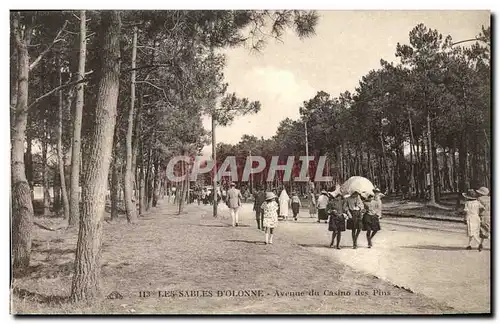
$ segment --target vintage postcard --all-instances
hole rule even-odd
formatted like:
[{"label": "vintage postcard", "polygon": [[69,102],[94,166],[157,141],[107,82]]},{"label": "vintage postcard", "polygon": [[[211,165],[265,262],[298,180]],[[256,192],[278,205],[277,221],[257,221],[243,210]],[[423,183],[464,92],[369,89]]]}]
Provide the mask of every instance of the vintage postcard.
[{"label": "vintage postcard", "polygon": [[491,55],[490,11],[164,10],[110,10],[10,11],[11,223],[11,314],[293,314],[354,315],[491,314],[490,190],[492,186]]}]

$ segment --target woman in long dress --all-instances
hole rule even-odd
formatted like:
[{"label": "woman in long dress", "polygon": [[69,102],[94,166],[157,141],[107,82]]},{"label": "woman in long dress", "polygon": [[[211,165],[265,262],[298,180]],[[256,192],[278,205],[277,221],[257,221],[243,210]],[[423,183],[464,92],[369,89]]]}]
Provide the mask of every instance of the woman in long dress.
[{"label": "woman in long dress", "polygon": [[479,215],[481,220],[480,229],[480,243],[478,249],[480,251],[482,250],[483,246],[484,239],[489,239],[490,235],[490,226],[491,218],[490,213],[491,205],[489,193],[489,189],[485,187],[480,188],[475,191],[479,194],[478,201],[483,205],[484,209]]},{"label": "woman in long dress", "polygon": [[316,204],[316,199],[313,191],[311,190],[309,194],[309,213],[311,218],[315,217],[316,213],[317,215]]},{"label": "woman in long dress", "polygon": [[[479,245],[481,243],[479,238],[480,230],[481,220],[479,215],[485,208],[477,198],[477,194],[474,190],[470,190],[466,193],[463,193],[463,195],[466,199],[464,210],[465,222],[467,226],[467,235],[469,239],[468,243],[467,250],[472,250],[471,244],[473,239],[477,241]],[[477,248],[480,250],[482,248]]]},{"label": "woman in long dress", "polygon": [[284,188],[281,193],[279,197],[279,216],[285,218],[283,219],[287,220],[289,209],[289,203],[290,199],[287,193],[285,188]]}]

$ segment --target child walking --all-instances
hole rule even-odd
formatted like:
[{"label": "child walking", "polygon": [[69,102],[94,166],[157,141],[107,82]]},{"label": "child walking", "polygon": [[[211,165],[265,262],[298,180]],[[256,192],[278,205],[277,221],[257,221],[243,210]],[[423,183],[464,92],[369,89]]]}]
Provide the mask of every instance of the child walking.
[{"label": "child walking", "polygon": [[276,196],[273,192],[266,192],[266,198],[265,202],[261,205],[261,209],[263,213],[263,225],[265,229],[265,244],[272,244],[274,230],[278,224],[278,204],[275,200]]},{"label": "child walking", "polygon": [[469,239],[468,243],[467,250],[472,250],[471,244],[473,239],[476,240],[479,245],[479,252],[481,249],[479,236],[480,234],[480,230],[481,220],[479,214],[485,209],[483,205],[477,199],[477,195],[474,190],[470,190],[466,193],[461,194],[466,198],[466,200],[463,213],[465,217],[464,220],[467,225],[467,235]]},{"label": "child walking", "polygon": [[299,212],[299,208],[302,206],[301,203],[299,196],[295,193],[297,192],[292,192],[291,201],[291,206],[293,214],[294,220],[297,221],[297,217]]}]

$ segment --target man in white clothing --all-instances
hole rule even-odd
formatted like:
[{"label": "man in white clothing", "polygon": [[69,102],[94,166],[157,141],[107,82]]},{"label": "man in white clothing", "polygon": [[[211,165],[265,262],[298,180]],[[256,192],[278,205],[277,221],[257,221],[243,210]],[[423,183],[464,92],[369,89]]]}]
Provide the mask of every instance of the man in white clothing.
[{"label": "man in white clothing", "polygon": [[241,205],[242,196],[240,190],[239,190],[235,188],[235,184],[233,181],[230,185],[230,189],[227,192],[227,206],[229,207],[232,219],[232,226],[238,226],[238,215],[239,209]]}]

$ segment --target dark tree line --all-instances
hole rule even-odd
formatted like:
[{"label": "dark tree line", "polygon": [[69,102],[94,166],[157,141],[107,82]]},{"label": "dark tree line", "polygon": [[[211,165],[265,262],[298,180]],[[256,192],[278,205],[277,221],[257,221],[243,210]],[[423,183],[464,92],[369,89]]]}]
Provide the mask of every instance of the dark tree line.
[{"label": "dark tree line", "polygon": [[[468,188],[491,185],[491,103],[490,28],[483,28],[471,46],[454,44],[450,36],[444,37],[437,31],[420,24],[409,32],[409,44],[398,44],[395,53],[399,63],[390,63],[382,60],[380,69],[370,71],[361,79],[354,93],[345,92],[335,97],[321,90],[300,108],[301,116],[299,120],[284,119],[272,139],[261,139],[245,135],[237,145],[219,144],[220,161],[231,154],[245,158],[249,154],[265,156],[279,155],[283,157],[305,155],[305,126],[308,132],[309,155],[320,156],[327,155],[330,162],[327,172],[334,177],[334,182],[340,183],[355,175],[366,176],[385,191],[396,193],[406,193],[437,202],[442,192],[464,192]],[[257,175],[254,180],[263,185],[262,178]]]}]

